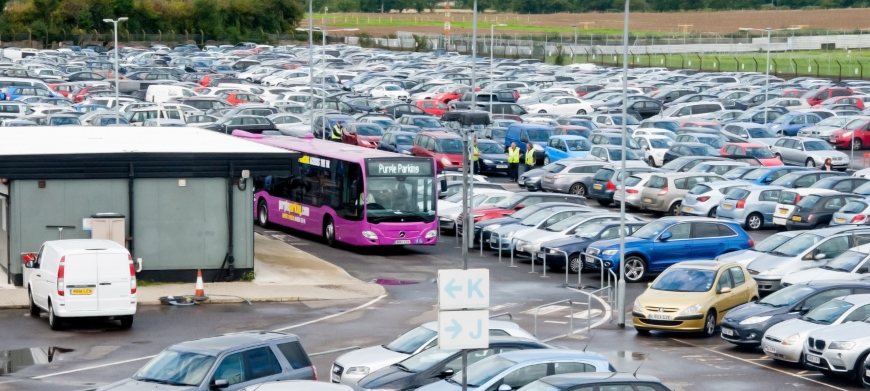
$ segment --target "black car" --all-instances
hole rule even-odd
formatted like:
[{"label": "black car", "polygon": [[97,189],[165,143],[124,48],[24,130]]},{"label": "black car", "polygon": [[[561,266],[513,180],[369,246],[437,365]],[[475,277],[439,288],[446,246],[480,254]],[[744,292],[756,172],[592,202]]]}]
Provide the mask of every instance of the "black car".
[{"label": "black car", "polygon": [[[479,242],[481,232],[484,227],[496,225],[500,227],[500,226],[508,224],[514,224],[540,210],[562,206],[573,206],[577,204],[562,202],[543,202],[522,209],[517,211],[512,214],[502,217],[480,221],[474,224],[475,242]],[[459,233],[462,234],[462,225],[458,225]]]},{"label": "black car", "polygon": [[507,174],[508,163],[507,160],[507,156],[504,152],[504,143],[500,143],[488,140],[479,140],[477,146],[480,153],[478,160],[479,172],[484,173],[496,173]]},{"label": "black car", "polygon": [[759,92],[757,93],[751,93],[744,96],[738,99],[734,100],[733,104],[733,108],[737,110],[745,110],[759,105],[770,99],[780,97],[770,93]]},{"label": "black car", "polygon": [[682,143],[673,143],[669,149],[665,153],[663,159],[663,163],[666,164],[680,157],[697,156],[712,156],[714,157],[719,156],[719,151],[712,147],[706,144],[695,142],[686,142]]},{"label": "black car", "polygon": [[386,107],[382,111],[383,113],[391,116],[396,119],[400,118],[404,115],[428,115],[422,109],[412,104],[404,104],[398,104]]},{"label": "black car", "polygon": [[225,117],[212,124],[206,126],[203,128],[227,134],[231,134],[235,130],[242,130],[247,132],[260,134],[265,131],[278,130],[275,124],[267,118],[262,116],[242,115],[232,117]]},{"label": "black car", "polygon": [[802,197],[791,214],[786,221],[786,227],[788,230],[811,229],[829,225],[833,216],[836,212],[850,201],[863,199],[862,197],[854,194],[835,193],[833,194],[812,194]]},{"label": "black car", "polygon": [[[374,389],[388,391],[397,391],[412,390],[448,378],[462,369],[462,351],[454,349],[442,349],[435,347],[423,351],[404,360],[373,372],[359,380],[358,384],[365,389]],[[505,351],[536,349],[549,349],[553,347],[538,341],[509,337],[490,337],[489,348],[468,350],[467,365],[471,365],[483,359]]]},{"label": "black car", "polygon": [[807,313],[818,306],[834,298],[854,294],[870,294],[870,282],[824,280],[799,283],[783,288],[756,302],[747,303],[734,308],[725,315],[721,327],[721,338],[736,345],[756,347],[760,346],[762,337],[769,328],[784,321],[796,318]]},{"label": "black car", "polygon": [[416,134],[415,132],[395,131],[387,131],[379,141],[376,149],[392,152],[410,155],[410,151],[413,144],[413,140]]},{"label": "black car", "polygon": [[686,95],[690,95],[698,93],[696,90],[690,89],[672,89],[668,90],[661,90],[653,94],[652,98],[658,101],[663,103],[667,103]]},{"label": "black car", "polygon": [[[620,223],[612,220],[583,227],[580,231],[571,233],[571,236],[546,242],[541,245],[540,252],[536,253],[535,262],[543,264],[545,252],[547,266],[554,269],[564,269],[566,265],[565,256],[562,251],[568,255],[569,272],[576,273],[582,269],[584,262],[582,256],[586,251],[588,245],[595,241],[619,238]],[[625,236],[629,236],[647,223],[625,222],[626,230]]]},{"label": "black car", "polygon": [[630,166],[626,166],[627,176],[621,172],[621,165],[617,164],[605,166],[598,170],[592,180],[592,185],[585,195],[589,198],[596,199],[599,204],[603,206],[607,206],[613,203],[616,190],[616,184],[621,183],[623,179],[640,172],[655,172],[660,170],[652,167]]},{"label": "black car", "polygon": [[523,388],[534,390],[563,391],[597,391],[612,390],[629,391],[633,390],[644,391],[672,391],[657,378],[646,375],[639,375],[635,373],[619,373],[615,372],[586,372],[555,375],[544,377],[529,384]]}]

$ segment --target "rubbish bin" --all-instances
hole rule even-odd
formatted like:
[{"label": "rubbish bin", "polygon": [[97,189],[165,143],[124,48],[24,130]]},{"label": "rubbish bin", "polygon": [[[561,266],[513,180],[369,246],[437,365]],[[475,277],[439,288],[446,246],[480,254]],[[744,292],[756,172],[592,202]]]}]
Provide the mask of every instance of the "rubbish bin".
[{"label": "rubbish bin", "polygon": [[126,235],[125,216],[117,213],[99,213],[91,216],[91,239],[102,239],[114,241],[120,245],[126,247]]}]

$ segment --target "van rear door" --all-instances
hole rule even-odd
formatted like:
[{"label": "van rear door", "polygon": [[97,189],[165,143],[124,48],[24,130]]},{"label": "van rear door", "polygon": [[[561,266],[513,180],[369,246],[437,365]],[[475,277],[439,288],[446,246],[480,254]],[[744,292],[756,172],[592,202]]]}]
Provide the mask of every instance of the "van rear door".
[{"label": "van rear door", "polygon": [[65,291],[65,297],[64,304],[67,310],[71,312],[84,311],[95,311],[99,310],[99,293],[96,251],[89,251],[77,254],[65,255],[63,259]]},{"label": "van rear door", "polygon": [[123,252],[98,251],[96,254],[96,263],[98,268],[99,290],[99,310],[103,311],[108,310],[122,310],[130,307],[131,291],[130,262],[127,253]]}]

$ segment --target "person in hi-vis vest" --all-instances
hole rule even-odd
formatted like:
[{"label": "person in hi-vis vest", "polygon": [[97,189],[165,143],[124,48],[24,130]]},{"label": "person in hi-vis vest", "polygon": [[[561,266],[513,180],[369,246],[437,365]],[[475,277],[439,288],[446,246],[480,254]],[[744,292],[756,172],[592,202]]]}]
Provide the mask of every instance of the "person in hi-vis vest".
[{"label": "person in hi-vis vest", "polygon": [[477,145],[478,145],[478,141],[475,137],[474,144],[472,162],[472,168],[471,172],[472,174],[476,174],[480,172],[479,160],[480,152]]},{"label": "person in hi-vis vest", "polygon": [[513,182],[517,182],[518,178],[518,174],[520,159],[520,151],[515,142],[513,142],[507,152],[508,156],[508,172],[509,180]]},{"label": "person in hi-vis vest", "polygon": [[535,152],[534,145],[530,142],[526,144],[525,162],[524,172],[530,171],[534,166],[536,162]]},{"label": "person in hi-vis vest", "polygon": [[342,122],[339,121],[333,126],[332,131],[331,137],[332,141],[341,142],[342,137],[343,127]]}]

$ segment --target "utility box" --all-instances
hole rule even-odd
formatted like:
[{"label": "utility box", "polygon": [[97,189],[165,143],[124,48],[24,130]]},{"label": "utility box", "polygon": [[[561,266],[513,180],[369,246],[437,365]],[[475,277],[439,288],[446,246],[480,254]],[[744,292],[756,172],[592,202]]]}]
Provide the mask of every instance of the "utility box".
[{"label": "utility box", "polygon": [[125,216],[117,213],[98,213],[91,216],[91,238],[109,240],[115,242],[126,248],[126,227]]}]

